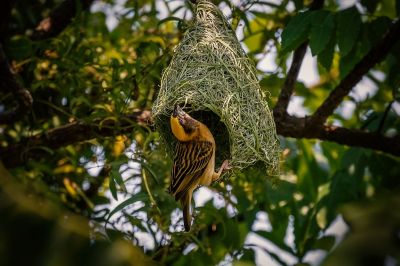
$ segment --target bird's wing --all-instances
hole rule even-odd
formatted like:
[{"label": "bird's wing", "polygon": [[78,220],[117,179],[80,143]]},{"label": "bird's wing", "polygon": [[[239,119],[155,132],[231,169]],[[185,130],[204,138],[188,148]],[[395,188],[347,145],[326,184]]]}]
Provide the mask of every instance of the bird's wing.
[{"label": "bird's wing", "polygon": [[194,184],[197,179],[201,177],[207,165],[212,157],[213,151],[213,146],[211,142],[203,141],[192,141],[190,142],[180,142],[176,145],[173,168],[172,169],[172,173],[171,184],[169,188],[169,192],[174,195],[176,200],[179,200]]}]

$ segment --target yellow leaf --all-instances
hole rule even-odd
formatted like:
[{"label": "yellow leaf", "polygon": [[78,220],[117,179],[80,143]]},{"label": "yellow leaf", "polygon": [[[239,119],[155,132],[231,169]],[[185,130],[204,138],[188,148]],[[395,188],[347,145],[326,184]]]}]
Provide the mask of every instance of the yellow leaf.
[{"label": "yellow leaf", "polygon": [[75,197],[79,196],[77,194],[77,192],[74,188],[74,187],[72,183],[68,178],[64,178],[63,181],[63,183],[67,191],[71,196],[75,198]]},{"label": "yellow leaf", "polygon": [[145,138],[144,137],[143,133],[141,132],[139,132],[135,134],[135,140],[138,146],[142,147],[144,143]]},{"label": "yellow leaf", "polygon": [[115,138],[113,149],[113,156],[117,157],[125,150],[125,146],[126,136],[122,135],[120,135]]},{"label": "yellow leaf", "polygon": [[68,164],[64,165],[57,167],[54,171],[55,174],[66,173],[70,173],[75,171],[75,169],[71,164]]},{"label": "yellow leaf", "polygon": [[319,210],[316,216],[316,220],[318,225],[321,229],[324,229],[326,227],[327,223],[327,211],[326,207],[323,207],[323,208]]}]

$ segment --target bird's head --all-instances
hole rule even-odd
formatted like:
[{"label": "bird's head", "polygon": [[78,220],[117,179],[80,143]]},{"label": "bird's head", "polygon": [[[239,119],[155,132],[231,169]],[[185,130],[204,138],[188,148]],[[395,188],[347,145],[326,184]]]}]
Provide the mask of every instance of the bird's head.
[{"label": "bird's head", "polygon": [[181,109],[179,105],[176,105],[170,119],[170,121],[172,132],[176,138],[180,141],[189,141],[195,139],[199,134],[201,123],[193,118]]}]

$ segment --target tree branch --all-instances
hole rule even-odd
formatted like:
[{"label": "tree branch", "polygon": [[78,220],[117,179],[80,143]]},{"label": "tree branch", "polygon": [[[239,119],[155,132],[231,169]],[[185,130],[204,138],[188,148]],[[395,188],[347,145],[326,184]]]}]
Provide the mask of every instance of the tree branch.
[{"label": "tree branch", "polygon": [[310,124],[317,127],[323,125],[328,117],[332,114],[337,107],[343,100],[343,99],[351,90],[373,66],[383,60],[397,41],[400,39],[400,19],[397,19],[379,42],[367,53],[353,69],[338,85],[330,94],[328,97],[315,112],[310,119]]},{"label": "tree branch", "polygon": [[306,138],[307,139],[316,139],[333,142],[344,145],[366,148],[384,152],[396,156],[400,156],[400,136],[390,137],[386,137],[377,133],[373,133],[355,129],[350,129],[334,126],[324,126],[317,129],[313,128],[309,123],[314,123],[308,118],[299,118],[288,115],[283,116],[274,116],[277,130],[277,133],[285,137],[290,137],[298,139]]},{"label": "tree branch", "polygon": [[[287,110],[291,95],[293,94],[294,89],[303,60],[308,46],[308,40],[299,46],[295,51],[293,57],[292,63],[282,88],[276,105],[274,109],[274,113],[279,114],[285,115]],[[314,0],[310,5],[309,10],[317,10],[322,8],[324,4],[324,0]]]},{"label": "tree branch", "polygon": [[[131,132],[134,127],[139,123],[145,124],[149,124],[150,118],[150,111],[146,110],[137,111],[123,118],[118,122],[111,120],[99,123],[101,121],[95,121],[91,124],[80,122],[74,122],[55,128],[43,133],[27,138],[16,144],[14,144],[4,148],[0,148],[0,158],[8,169],[9,168],[19,166],[27,162],[31,159],[39,158],[49,153],[46,149],[55,149],[75,143],[92,139],[100,136],[102,137]],[[123,128],[122,131],[118,129]]]},{"label": "tree branch", "polygon": [[60,33],[69,25],[73,18],[77,15],[80,10],[85,10],[89,8],[94,0],[65,0],[51,12],[49,16],[41,21],[34,32],[32,36],[32,40],[42,40],[50,38],[56,36]]},{"label": "tree branch", "polygon": [[[118,122],[111,120],[104,123],[100,126],[95,122],[89,125],[82,122],[73,122],[34,136],[25,139],[18,143],[4,148],[0,148],[0,159],[8,169],[9,168],[20,166],[32,159],[41,158],[49,155],[44,148],[55,149],[79,142],[86,141],[98,137],[104,137],[131,132],[134,127],[138,124],[151,125],[151,115],[149,110],[142,110],[125,117]],[[306,118],[298,118],[293,116],[287,115],[275,115],[274,117],[278,134],[285,137],[313,139],[318,139],[324,141],[329,141],[344,145],[366,148],[384,152],[396,156],[400,156],[400,137],[386,137],[380,134],[332,126],[326,126],[322,127],[317,130],[311,128],[309,124],[310,120]]]},{"label": "tree branch", "polygon": [[384,127],[385,122],[390,111],[392,106],[395,101],[396,100],[391,100],[393,101],[390,101],[386,108],[380,121],[379,124],[377,131],[377,133],[381,133]]},{"label": "tree branch", "polygon": [[299,46],[295,51],[293,57],[292,63],[282,88],[276,105],[274,109],[274,113],[278,113],[282,114],[286,113],[290,99],[294,89],[303,60],[308,46],[308,42],[305,42]]}]

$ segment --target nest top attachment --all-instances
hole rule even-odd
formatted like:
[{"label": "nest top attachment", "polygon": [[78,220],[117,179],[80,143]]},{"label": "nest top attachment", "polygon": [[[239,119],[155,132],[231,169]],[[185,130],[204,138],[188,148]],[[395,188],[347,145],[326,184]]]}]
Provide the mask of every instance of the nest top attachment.
[{"label": "nest top attachment", "polygon": [[[170,65],[165,69],[162,77],[160,91],[152,110],[154,121],[169,152],[173,151],[174,141],[169,124],[169,118],[175,105],[189,106],[186,111],[195,113],[200,111],[208,117],[206,120],[193,116],[208,126],[214,135],[217,146],[217,161],[229,159],[232,167],[240,170],[261,161],[266,167],[268,175],[275,176],[279,174],[279,143],[272,115],[268,107],[266,98],[260,88],[253,62],[247,57],[236,36],[226,19],[218,8],[207,0],[198,1],[193,25],[186,32],[183,39],[176,49]],[[218,158],[227,155],[218,151],[225,148],[228,150],[228,158]],[[215,135],[216,130],[220,132],[223,126],[226,134]]]}]

